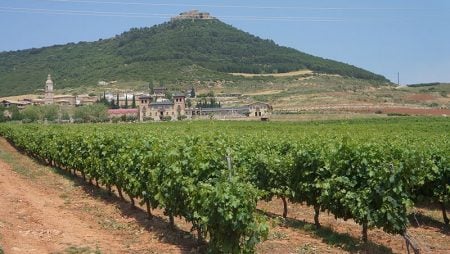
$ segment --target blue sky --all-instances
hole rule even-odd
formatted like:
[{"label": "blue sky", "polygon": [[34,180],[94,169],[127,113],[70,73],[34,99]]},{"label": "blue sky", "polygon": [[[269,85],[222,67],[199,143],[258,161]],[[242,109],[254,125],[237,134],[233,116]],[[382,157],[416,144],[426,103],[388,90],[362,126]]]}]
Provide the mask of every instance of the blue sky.
[{"label": "blue sky", "polygon": [[450,0],[384,0],[300,1],[289,0],[271,1],[264,0],[254,1],[244,1],[230,0],[226,1],[134,0],[127,1],[121,0],[0,0],[0,51],[16,50],[82,41],[91,41],[103,38],[108,38],[134,27],[150,26],[169,20],[169,17],[190,9],[205,11],[238,28],[261,37],[271,39],[281,45],[292,47],[311,54],[352,64],[383,75],[395,82],[399,71],[401,84],[427,82],[450,82]]}]

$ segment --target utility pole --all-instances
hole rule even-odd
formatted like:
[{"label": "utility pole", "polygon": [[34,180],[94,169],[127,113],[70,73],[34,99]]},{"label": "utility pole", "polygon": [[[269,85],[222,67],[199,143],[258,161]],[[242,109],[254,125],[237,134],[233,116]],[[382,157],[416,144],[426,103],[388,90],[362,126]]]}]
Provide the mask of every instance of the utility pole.
[{"label": "utility pole", "polygon": [[397,76],[397,81],[399,87],[400,85],[400,75],[398,71]]}]

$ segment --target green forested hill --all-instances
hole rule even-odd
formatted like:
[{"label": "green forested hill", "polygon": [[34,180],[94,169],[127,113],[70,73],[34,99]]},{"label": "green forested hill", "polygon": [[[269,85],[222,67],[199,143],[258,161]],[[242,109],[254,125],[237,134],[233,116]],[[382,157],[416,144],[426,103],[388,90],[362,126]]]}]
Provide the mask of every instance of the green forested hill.
[{"label": "green forested hill", "polygon": [[313,56],[291,48],[279,46],[270,40],[265,40],[237,29],[218,20],[179,20],[168,22],[148,28],[132,29],[110,39],[88,42],[73,43],[42,48],[0,53],[0,96],[14,95],[32,92],[41,88],[47,74],[52,73],[58,88],[92,86],[101,80],[139,81],[162,80],[166,82],[236,78],[226,74],[232,72],[257,73],[277,73],[303,69],[309,69],[316,72],[326,73],[358,78],[385,81],[384,77],[350,65]]}]

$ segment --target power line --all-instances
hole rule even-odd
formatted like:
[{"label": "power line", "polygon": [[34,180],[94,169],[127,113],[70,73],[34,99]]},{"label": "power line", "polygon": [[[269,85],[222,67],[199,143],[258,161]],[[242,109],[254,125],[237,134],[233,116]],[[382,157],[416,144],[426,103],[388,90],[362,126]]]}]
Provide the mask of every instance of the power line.
[{"label": "power line", "polygon": [[[296,6],[272,6],[250,5],[227,5],[205,4],[194,4],[172,3],[157,3],[135,2],[128,2],[108,1],[86,0],[34,0],[37,1],[44,1],[66,3],[98,4],[123,5],[135,5],[146,6],[187,7],[198,8],[202,7],[207,8],[235,8],[258,9],[292,9],[315,10],[333,10],[340,11],[338,10],[361,11],[399,11],[416,10],[420,10],[422,11],[426,9],[412,8],[400,8],[366,7],[318,7]],[[432,8],[427,10],[433,10]]]},{"label": "power line", "polygon": [[[168,18],[176,16],[176,14],[148,13],[120,12],[91,11],[83,10],[52,9],[38,8],[27,8],[5,7],[0,6],[0,12],[19,13],[49,14],[62,15],[96,16],[97,17],[119,17],[142,18]],[[293,21],[316,22],[333,22],[344,21],[341,19],[330,18],[324,17],[311,17],[289,16],[217,16],[217,18],[222,19],[242,20],[257,21]]]},{"label": "power line", "polygon": [[6,12],[29,13],[40,13],[49,14],[72,15],[77,15],[100,16],[105,17],[109,16],[114,17],[120,16],[118,17],[134,17],[143,18],[156,17],[167,18],[173,16],[173,14],[156,14],[134,13],[108,12],[92,11],[71,10],[59,9],[54,9],[32,8],[26,8],[4,7],[0,6],[0,11]]}]

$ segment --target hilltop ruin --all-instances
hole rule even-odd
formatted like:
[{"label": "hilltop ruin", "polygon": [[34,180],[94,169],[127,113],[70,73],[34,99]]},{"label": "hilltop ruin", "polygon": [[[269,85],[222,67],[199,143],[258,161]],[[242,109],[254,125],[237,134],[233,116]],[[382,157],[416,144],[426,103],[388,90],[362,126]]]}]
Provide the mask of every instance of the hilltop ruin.
[{"label": "hilltop ruin", "polygon": [[179,16],[173,17],[172,16],[171,21],[178,20],[190,19],[195,20],[193,19],[206,20],[215,19],[214,17],[209,14],[211,13],[205,12],[201,12],[197,10],[190,10],[192,11],[183,12],[178,15]]}]

